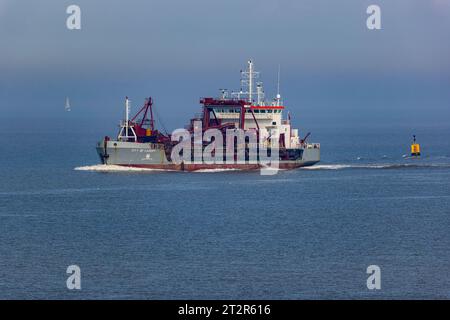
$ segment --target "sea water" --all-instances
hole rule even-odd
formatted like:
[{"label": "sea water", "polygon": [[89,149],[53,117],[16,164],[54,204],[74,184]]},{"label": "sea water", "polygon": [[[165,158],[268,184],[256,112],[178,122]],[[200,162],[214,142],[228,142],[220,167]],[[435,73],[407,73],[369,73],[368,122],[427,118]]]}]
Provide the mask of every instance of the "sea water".
[{"label": "sea water", "polygon": [[[261,299],[450,298],[450,127],[420,127],[413,132],[407,127],[377,128],[341,128],[326,126],[314,129],[311,141],[321,143],[322,161],[314,167],[282,171],[272,176],[261,176],[259,172],[219,171],[211,170],[192,173],[166,172],[99,165],[94,143],[106,134],[95,126],[74,121],[69,124],[18,126],[10,122],[2,126],[2,140],[0,162],[0,299],[20,298],[31,299],[130,299]],[[68,290],[66,268],[75,264],[81,269],[81,290]],[[375,264],[381,269],[381,290],[367,289],[367,268]],[[408,157],[410,139],[414,132],[421,144],[423,156],[417,159]]]}]

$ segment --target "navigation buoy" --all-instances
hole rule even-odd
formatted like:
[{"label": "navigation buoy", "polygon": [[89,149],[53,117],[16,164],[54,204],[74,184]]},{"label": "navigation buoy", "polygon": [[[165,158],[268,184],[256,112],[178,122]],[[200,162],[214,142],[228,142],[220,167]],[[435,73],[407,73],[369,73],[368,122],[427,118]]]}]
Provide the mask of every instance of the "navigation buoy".
[{"label": "navigation buoy", "polygon": [[416,141],[416,137],[417,136],[413,135],[413,143],[411,145],[411,156],[419,156],[421,155],[420,148],[420,143],[419,145]]}]

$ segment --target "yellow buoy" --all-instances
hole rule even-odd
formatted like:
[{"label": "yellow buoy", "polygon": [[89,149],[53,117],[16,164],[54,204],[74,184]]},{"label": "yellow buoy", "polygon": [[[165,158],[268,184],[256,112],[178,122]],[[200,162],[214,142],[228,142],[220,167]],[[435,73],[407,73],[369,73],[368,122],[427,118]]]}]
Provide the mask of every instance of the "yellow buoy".
[{"label": "yellow buoy", "polygon": [[146,129],[146,136],[151,136],[152,134],[152,133],[151,129]]},{"label": "yellow buoy", "polygon": [[413,135],[413,143],[411,145],[411,156],[420,156],[421,152],[420,151],[420,143],[419,145],[416,141],[416,137],[417,136]]}]

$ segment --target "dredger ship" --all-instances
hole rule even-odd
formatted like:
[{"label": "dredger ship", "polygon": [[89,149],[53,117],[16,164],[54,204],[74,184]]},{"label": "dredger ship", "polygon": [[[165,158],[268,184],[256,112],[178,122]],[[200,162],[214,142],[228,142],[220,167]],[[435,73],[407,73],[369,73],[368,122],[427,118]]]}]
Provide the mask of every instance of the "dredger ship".
[{"label": "dredger ship", "polygon": [[227,147],[226,143],[231,141],[224,138],[222,142],[214,147],[223,148],[223,152],[217,154],[217,149],[211,153],[219,156],[212,162],[197,156],[199,149],[201,155],[211,143],[201,139],[200,144],[194,138],[190,141],[192,148],[188,158],[181,161],[173,159],[173,152],[179,142],[173,138],[174,133],[162,132],[156,128],[155,124],[152,98],[147,98],[143,106],[134,117],[129,118],[130,104],[127,97],[125,101],[125,119],[121,121],[118,136],[114,139],[107,136],[96,145],[97,152],[103,164],[143,168],[188,171],[215,169],[257,170],[267,165],[260,162],[262,149],[270,154],[277,150],[277,169],[292,169],[300,167],[313,165],[320,161],[320,143],[307,143],[310,133],[306,134],[304,138],[300,138],[298,129],[291,128],[291,118],[289,112],[287,117],[282,117],[285,110],[279,91],[279,72],[277,96],[271,101],[266,101],[262,82],[258,81],[259,73],[254,71],[254,63],[249,59],[247,69],[241,72],[241,90],[230,93],[226,90],[221,90],[220,96],[216,98],[209,97],[200,99],[202,107],[201,113],[197,114],[183,130],[194,135],[200,129],[202,134],[212,129],[225,134],[241,130],[247,133],[251,132],[256,136],[258,141],[256,149],[251,149],[249,140],[241,141],[245,150],[243,158],[238,158],[238,148],[234,146],[234,159],[225,159]]}]

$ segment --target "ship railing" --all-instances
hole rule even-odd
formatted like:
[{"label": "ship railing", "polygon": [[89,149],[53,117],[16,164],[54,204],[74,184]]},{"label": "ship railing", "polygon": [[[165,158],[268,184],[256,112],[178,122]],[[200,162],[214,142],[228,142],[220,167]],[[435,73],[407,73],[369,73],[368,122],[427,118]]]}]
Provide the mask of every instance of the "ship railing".
[{"label": "ship railing", "polygon": [[150,143],[150,149],[157,150],[164,150],[164,145],[160,144],[156,144],[152,143],[151,145]]},{"label": "ship railing", "polygon": [[203,97],[200,99],[201,101],[212,102],[225,102],[223,101],[229,102],[233,102],[237,104],[242,103],[240,102],[245,102],[246,99],[241,97],[242,98],[239,98],[235,96],[227,96],[226,98],[220,97],[213,98],[211,97]]},{"label": "ship railing", "polygon": [[320,149],[320,143],[307,143],[306,146],[307,149]]}]

